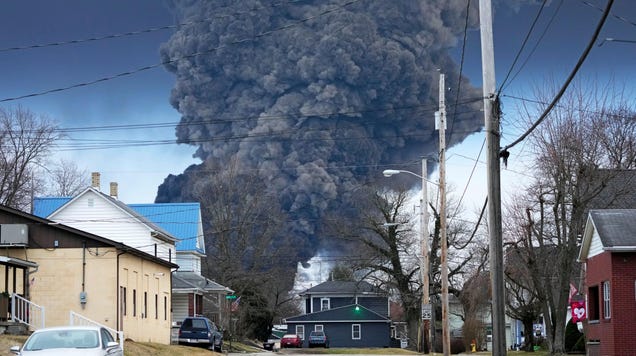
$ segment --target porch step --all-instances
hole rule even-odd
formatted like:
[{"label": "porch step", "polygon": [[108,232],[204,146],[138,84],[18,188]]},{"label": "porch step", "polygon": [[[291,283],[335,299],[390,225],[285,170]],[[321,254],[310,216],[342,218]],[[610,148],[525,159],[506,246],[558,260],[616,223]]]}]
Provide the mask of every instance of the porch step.
[{"label": "porch step", "polygon": [[4,321],[0,321],[0,334],[21,335],[28,335],[29,333],[27,325],[18,322]]}]

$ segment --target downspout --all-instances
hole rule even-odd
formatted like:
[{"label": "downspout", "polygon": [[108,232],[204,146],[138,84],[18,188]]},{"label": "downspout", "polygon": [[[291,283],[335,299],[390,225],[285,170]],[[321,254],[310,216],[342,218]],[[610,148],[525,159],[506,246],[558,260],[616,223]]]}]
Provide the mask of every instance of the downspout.
[{"label": "downspout", "polygon": [[120,257],[121,255],[127,253],[124,251],[117,253],[116,262],[116,318],[116,329],[118,332],[122,331],[123,327],[120,328],[120,312],[121,308],[120,303],[121,303],[120,296],[120,267],[119,269],[120,263]]},{"label": "downspout", "polygon": [[82,309],[84,309],[86,304],[86,294],[85,290],[86,272],[86,243],[85,239],[82,243],[82,290],[80,294],[80,302]]}]

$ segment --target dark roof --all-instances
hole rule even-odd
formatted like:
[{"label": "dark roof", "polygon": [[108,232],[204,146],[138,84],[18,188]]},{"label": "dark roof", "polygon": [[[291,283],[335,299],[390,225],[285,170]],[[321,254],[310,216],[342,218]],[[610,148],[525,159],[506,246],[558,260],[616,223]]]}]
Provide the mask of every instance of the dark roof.
[{"label": "dark roof", "polygon": [[199,290],[207,292],[220,292],[233,293],[233,290],[219,284],[199,274],[193,272],[179,271],[173,272],[173,284],[172,286],[173,290],[184,290],[186,291]]},{"label": "dark roof", "polygon": [[590,216],[602,242],[604,248],[629,247],[636,247],[636,209],[610,209],[606,210],[590,210]]},{"label": "dark roof", "polygon": [[175,269],[179,267],[178,265],[134,248],[118,242],[81,230],[43,218],[18,210],[2,205],[0,205],[0,211],[19,216],[32,222],[49,226],[50,228],[62,230],[73,234],[79,237],[94,240],[104,244],[109,245],[119,250],[159,264],[171,268]]},{"label": "dark roof", "polygon": [[360,305],[353,304],[327,310],[286,318],[286,323],[317,322],[390,322],[390,319]]},{"label": "dark roof", "polygon": [[604,185],[602,191],[589,204],[590,209],[632,209],[636,208],[636,170],[609,170],[599,169],[597,183]]},{"label": "dark roof", "polygon": [[319,294],[339,294],[356,295],[367,294],[384,295],[383,291],[367,282],[363,281],[327,281],[308,289],[300,293],[300,296],[310,294],[314,295]]}]

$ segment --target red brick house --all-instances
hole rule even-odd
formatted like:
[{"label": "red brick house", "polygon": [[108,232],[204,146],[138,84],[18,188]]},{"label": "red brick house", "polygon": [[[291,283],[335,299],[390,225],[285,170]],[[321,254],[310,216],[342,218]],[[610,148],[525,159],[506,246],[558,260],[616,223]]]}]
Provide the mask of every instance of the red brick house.
[{"label": "red brick house", "polygon": [[636,209],[610,209],[606,210],[590,210],[578,259],[585,264],[585,286],[583,291],[586,297],[587,317],[585,328],[588,355],[636,355],[636,348],[633,341],[636,328]]}]

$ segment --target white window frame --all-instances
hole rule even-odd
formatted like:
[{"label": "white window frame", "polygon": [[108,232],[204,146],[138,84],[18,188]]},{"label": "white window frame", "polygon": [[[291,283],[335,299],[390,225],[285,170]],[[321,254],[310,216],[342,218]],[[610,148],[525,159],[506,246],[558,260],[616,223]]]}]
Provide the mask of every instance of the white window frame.
[{"label": "white window frame", "polygon": [[324,330],[324,326],[320,324],[316,324],[314,330],[314,331],[319,332],[323,332]]},{"label": "white window frame", "polygon": [[[321,298],[320,303],[321,303],[321,307],[320,309],[321,311],[325,310],[329,310],[330,308],[330,298]],[[325,301],[326,303],[326,309],[325,306]]]},{"label": "white window frame", "polygon": [[[360,340],[361,338],[361,324],[352,324],[352,340]],[[356,331],[358,335],[356,336]],[[357,328],[357,332],[356,330]]]},{"label": "white window frame", "polygon": [[301,338],[299,339],[304,340],[305,338],[305,330],[304,325],[296,325],[296,334]]},{"label": "white window frame", "polygon": [[611,306],[610,301],[611,303],[610,285],[609,281],[605,281],[604,283],[603,281],[603,313],[604,319],[610,319],[611,317]]}]

